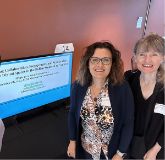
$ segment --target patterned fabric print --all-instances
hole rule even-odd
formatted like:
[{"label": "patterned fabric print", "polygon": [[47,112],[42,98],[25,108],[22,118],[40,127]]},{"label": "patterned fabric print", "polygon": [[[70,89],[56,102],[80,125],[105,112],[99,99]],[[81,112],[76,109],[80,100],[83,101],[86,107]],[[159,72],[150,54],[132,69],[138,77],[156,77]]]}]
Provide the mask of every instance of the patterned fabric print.
[{"label": "patterned fabric print", "polygon": [[82,118],[82,122],[83,132],[81,136],[82,145],[85,150],[86,151],[91,154],[94,160],[96,160],[100,159],[101,147],[106,157],[107,160],[108,158],[108,147],[113,131],[114,123],[114,119],[110,102],[108,91],[108,80],[103,87],[98,98],[95,108],[91,97],[90,89],[89,87],[87,91],[83,101],[80,113],[80,117]]}]

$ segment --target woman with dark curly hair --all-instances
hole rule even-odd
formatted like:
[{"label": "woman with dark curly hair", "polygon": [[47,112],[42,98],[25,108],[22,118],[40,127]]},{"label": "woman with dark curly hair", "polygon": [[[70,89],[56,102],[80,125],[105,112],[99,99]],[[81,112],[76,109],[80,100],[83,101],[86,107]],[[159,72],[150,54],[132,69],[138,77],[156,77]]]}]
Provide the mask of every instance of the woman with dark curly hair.
[{"label": "woman with dark curly hair", "polygon": [[130,88],[128,83],[124,81],[124,77],[122,73],[122,62],[120,53],[111,43],[107,42],[97,42],[87,47],[85,52],[81,58],[78,72],[77,76],[77,80],[72,84],[71,95],[71,102],[68,121],[69,129],[69,136],[70,142],[67,153],[69,157],[85,159],[122,159],[129,156],[128,146],[131,140],[133,131],[134,109],[133,96]]}]

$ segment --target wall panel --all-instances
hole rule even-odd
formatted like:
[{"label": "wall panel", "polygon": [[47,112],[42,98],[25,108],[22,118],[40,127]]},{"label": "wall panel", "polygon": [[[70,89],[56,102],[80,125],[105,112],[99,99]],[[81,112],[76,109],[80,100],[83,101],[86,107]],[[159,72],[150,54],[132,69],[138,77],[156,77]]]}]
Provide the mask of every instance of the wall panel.
[{"label": "wall panel", "polygon": [[[55,45],[59,43],[66,43],[73,42],[75,49],[73,59],[73,70],[72,83],[75,79],[79,62],[82,52],[82,48],[95,42],[96,41],[109,40],[121,51],[124,64],[124,70],[130,69],[130,59],[133,55],[133,50],[135,42],[142,37],[143,29],[144,28],[136,29],[137,17],[143,17],[143,21],[142,26],[143,26],[147,8],[148,0],[82,0],[9,0],[0,0],[0,54],[3,60],[4,59],[24,57],[36,55],[47,54],[54,52]],[[164,27],[162,16],[164,12],[163,10],[164,0],[152,0],[152,3],[146,33],[147,34],[152,31],[157,32],[162,36]]]}]

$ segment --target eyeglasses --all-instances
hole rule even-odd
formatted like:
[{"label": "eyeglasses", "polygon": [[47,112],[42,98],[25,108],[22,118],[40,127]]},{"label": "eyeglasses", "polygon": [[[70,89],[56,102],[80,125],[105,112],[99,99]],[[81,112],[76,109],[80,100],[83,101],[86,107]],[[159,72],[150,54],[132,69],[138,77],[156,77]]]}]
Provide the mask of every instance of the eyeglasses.
[{"label": "eyeglasses", "polygon": [[113,58],[106,57],[99,59],[101,58],[95,57],[90,57],[90,62],[93,64],[97,64],[101,61],[103,65],[109,65],[111,63],[112,59]]}]

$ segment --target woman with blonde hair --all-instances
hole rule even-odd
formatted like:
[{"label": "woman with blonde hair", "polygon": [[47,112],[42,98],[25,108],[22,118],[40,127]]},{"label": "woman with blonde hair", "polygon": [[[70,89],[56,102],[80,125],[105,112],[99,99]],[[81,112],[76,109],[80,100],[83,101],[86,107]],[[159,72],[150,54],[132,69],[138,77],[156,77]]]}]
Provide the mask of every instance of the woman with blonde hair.
[{"label": "woman with blonde hair", "polygon": [[134,96],[135,110],[134,133],[133,137],[131,141],[131,158],[140,159],[148,159],[146,160],[155,159],[164,159],[164,117],[165,113],[164,92],[164,83],[165,83],[164,79],[165,73],[164,68],[162,64],[164,60],[164,39],[156,34],[151,34],[144,38],[140,40],[137,49],[137,51],[134,56],[137,65],[138,71],[136,72],[132,72],[125,74],[126,78],[130,85]]}]

